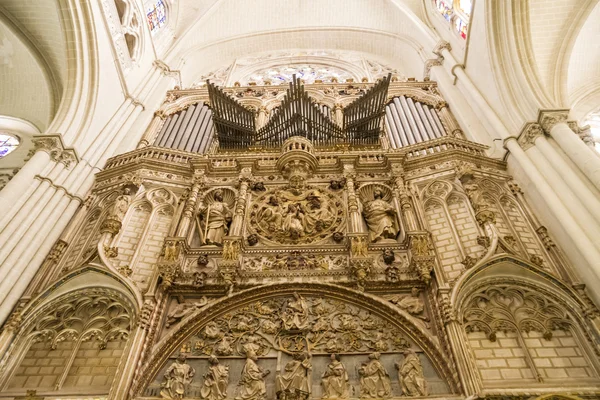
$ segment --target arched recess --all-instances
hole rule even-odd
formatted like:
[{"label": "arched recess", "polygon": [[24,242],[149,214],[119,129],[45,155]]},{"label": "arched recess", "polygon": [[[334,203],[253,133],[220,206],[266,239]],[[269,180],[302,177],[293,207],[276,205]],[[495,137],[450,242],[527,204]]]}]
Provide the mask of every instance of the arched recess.
[{"label": "arched recess", "polygon": [[[24,395],[25,390],[35,390],[65,395],[78,393],[78,388],[86,386],[90,392],[107,394],[122,358],[129,352],[128,341],[130,333],[134,331],[139,307],[138,300],[119,278],[96,266],[91,265],[74,272],[32,300],[21,313],[22,322],[3,358],[0,373],[0,393],[11,395]],[[88,286],[90,281],[96,282],[93,287]]]},{"label": "arched recess", "polygon": [[[273,371],[277,351],[284,359],[294,352],[306,351],[307,344],[313,357],[313,388],[319,386],[319,369],[326,365],[326,359],[330,353],[340,352],[349,372],[356,374],[361,362],[366,361],[368,353],[379,351],[394,384],[393,362],[402,361],[401,350],[409,346],[418,352],[430,386],[430,392],[434,393],[433,387],[445,386],[441,393],[460,393],[451,356],[444,353],[431,337],[430,333],[413,324],[406,313],[380,298],[336,285],[317,283],[277,283],[244,290],[229,297],[216,300],[183,320],[178,327],[162,338],[144,363],[146,367],[140,371],[132,392],[136,396],[143,396],[152,387],[159,387],[164,369],[170,364],[169,360],[182,351],[202,358],[212,353],[219,356],[229,353],[218,347],[224,342],[208,343],[215,330],[224,329],[221,338],[232,336],[230,357],[226,360],[233,363],[232,357],[242,360],[249,344],[261,357],[261,361]],[[308,316],[303,329],[285,328],[285,316],[287,304],[293,301],[305,301]],[[345,346],[347,353],[336,345],[342,336],[351,338],[353,334],[366,331],[371,333]],[[318,332],[343,332],[332,336],[333,344],[327,341],[317,343]],[[248,325],[257,327],[246,336]],[[229,381],[235,386],[236,378]],[[348,316],[343,322],[342,313]],[[224,319],[230,322],[222,326]],[[315,361],[319,357],[323,357],[323,361]],[[358,381],[354,382],[350,382],[358,387]],[[301,340],[295,339],[304,334]]]},{"label": "arched recess", "polygon": [[600,382],[600,365],[596,334],[584,316],[590,307],[569,287],[546,271],[510,256],[502,255],[493,258],[481,266],[467,271],[456,284],[451,295],[451,306],[461,327],[459,335],[451,340],[470,360],[458,367],[476,371],[480,387],[484,389],[518,387],[531,384],[555,385],[561,387],[597,386]]}]

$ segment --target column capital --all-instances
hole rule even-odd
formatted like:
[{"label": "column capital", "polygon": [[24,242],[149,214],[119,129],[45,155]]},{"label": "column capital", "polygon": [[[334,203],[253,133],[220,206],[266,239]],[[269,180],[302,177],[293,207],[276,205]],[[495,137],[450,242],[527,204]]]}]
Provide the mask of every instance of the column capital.
[{"label": "column capital", "polygon": [[568,118],[569,113],[569,109],[540,109],[538,117],[538,122],[545,132],[549,133],[552,128],[557,124],[566,122]]},{"label": "column capital", "polygon": [[437,57],[439,58],[433,59],[429,59],[425,61],[424,67],[423,80],[426,81],[430,79],[431,68],[435,66],[441,66],[444,59],[442,56]]},{"label": "column capital", "polygon": [[79,158],[78,158],[74,148],[67,148],[64,144],[60,135],[56,134],[51,135],[41,135],[33,136],[32,141],[34,145],[32,152],[43,151],[49,154],[51,159],[55,162],[64,164],[66,168],[70,168],[74,164],[79,163]]},{"label": "column capital", "polygon": [[530,123],[525,124],[519,135],[517,141],[525,151],[526,150],[534,145],[536,138],[543,136],[544,133],[540,124],[536,123]]}]

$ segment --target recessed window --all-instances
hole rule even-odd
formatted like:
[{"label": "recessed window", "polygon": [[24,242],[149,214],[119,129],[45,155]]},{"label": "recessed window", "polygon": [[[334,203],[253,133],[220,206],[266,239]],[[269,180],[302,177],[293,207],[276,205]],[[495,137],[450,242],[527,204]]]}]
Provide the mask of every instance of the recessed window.
[{"label": "recessed window", "polygon": [[243,84],[254,83],[259,86],[267,84],[274,85],[284,84],[292,81],[292,77],[295,75],[307,84],[320,83],[345,82],[349,79],[353,79],[353,76],[348,72],[342,69],[331,66],[326,66],[303,64],[294,64],[292,65],[277,67],[271,67],[255,71],[246,78]]},{"label": "recessed window", "polygon": [[433,0],[434,5],[439,13],[451,24],[453,25],[457,34],[463,39],[467,39],[468,27],[468,23],[472,10],[472,0]]},{"label": "recessed window", "polygon": [[19,146],[20,142],[18,138],[12,135],[9,135],[4,133],[0,133],[0,158],[4,157],[13,151]]},{"label": "recessed window", "polygon": [[146,6],[146,11],[147,21],[150,29],[153,34],[160,30],[164,26],[165,26],[167,21],[166,14],[166,8],[163,0],[154,0]]}]

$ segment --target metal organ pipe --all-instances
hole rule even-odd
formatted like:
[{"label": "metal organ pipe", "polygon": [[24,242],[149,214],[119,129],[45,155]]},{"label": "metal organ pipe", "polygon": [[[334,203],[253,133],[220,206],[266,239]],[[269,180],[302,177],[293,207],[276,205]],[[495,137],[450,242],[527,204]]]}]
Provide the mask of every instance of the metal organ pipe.
[{"label": "metal organ pipe", "polygon": [[194,104],[187,109],[174,114],[168,117],[154,143],[155,146],[176,149],[191,152],[198,152],[203,153],[209,148],[213,134],[212,110],[206,105],[202,104]]},{"label": "metal organ pipe", "polygon": [[397,96],[390,101],[386,107],[385,120],[386,128],[392,148],[397,148],[414,144],[446,136],[446,132],[442,124],[437,112],[432,106],[418,102],[404,96]]}]

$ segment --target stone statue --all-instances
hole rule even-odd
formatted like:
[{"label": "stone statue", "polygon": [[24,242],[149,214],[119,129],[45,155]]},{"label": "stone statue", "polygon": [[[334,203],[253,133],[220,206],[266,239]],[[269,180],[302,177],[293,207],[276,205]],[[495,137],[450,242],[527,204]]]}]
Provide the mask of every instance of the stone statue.
[{"label": "stone statue", "polygon": [[199,309],[203,307],[208,303],[208,299],[204,295],[199,302],[189,303],[184,302],[179,304],[167,315],[167,319],[165,327],[168,328],[173,325],[179,322]]},{"label": "stone statue", "polygon": [[489,208],[489,202],[485,198],[482,192],[477,184],[472,183],[470,184],[464,184],[463,187],[469,199],[474,210],[478,212]]},{"label": "stone statue", "polygon": [[305,214],[302,209],[301,205],[292,203],[288,205],[287,213],[283,221],[283,232],[293,239],[296,239],[304,236],[306,223],[305,218]]},{"label": "stone statue", "polygon": [[404,396],[427,396],[427,385],[424,376],[422,365],[419,358],[412,349],[407,349],[403,352],[404,356],[402,363],[395,362],[395,366],[398,371],[398,379]]},{"label": "stone statue", "polygon": [[369,355],[369,361],[362,364],[359,370],[360,380],[360,398],[385,398],[391,396],[391,383],[389,375],[380,360],[380,353],[373,353]]},{"label": "stone statue", "polygon": [[349,377],[345,366],[340,362],[339,355],[335,354],[331,354],[331,361],[322,376],[321,384],[323,388],[323,399],[345,399],[349,398],[349,384],[348,386]]},{"label": "stone statue", "polygon": [[126,214],[129,207],[131,201],[130,190],[128,187],[123,190],[123,194],[117,197],[113,206],[110,211],[109,216],[113,217],[121,221],[122,221]]},{"label": "stone statue", "polygon": [[383,260],[386,265],[391,265],[395,260],[395,255],[392,249],[384,249],[382,253],[383,253],[382,256]]},{"label": "stone statue", "polygon": [[304,298],[296,293],[294,293],[294,300],[289,302],[283,310],[281,318],[285,329],[290,330],[301,330],[307,328],[309,323],[309,315],[307,303]]},{"label": "stone statue", "polygon": [[257,356],[254,351],[250,350],[247,354],[246,362],[243,368],[240,381],[237,386],[240,386],[239,395],[235,397],[235,400],[264,400],[266,393],[266,387],[264,379],[270,372],[269,370],[264,370],[257,365]]},{"label": "stone statue", "polygon": [[284,371],[277,376],[276,383],[277,399],[285,400],[291,393],[291,397],[299,400],[308,399],[310,392],[310,385],[308,379],[309,371],[313,368],[307,355],[302,353],[295,353],[293,356],[293,360],[286,364]]},{"label": "stone statue", "polygon": [[232,219],[232,213],[228,205],[223,200],[223,192],[220,190],[216,190],[213,196],[215,201],[207,207],[202,209],[205,221],[204,244],[210,244],[223,245],[223,237],[227,235],[229,230],[229,225]]},{"label": "stone statue", "polygon": [[185,354],[179,354],[176,361],[171,364],[166,371],[164,376],[165,380],[161,385],[162,388],[160,394],[162,398],[171,399],[183,399],[186,395],[187,388],[191,382],[195,372],[194,368],[187,364]]},{"label": "stone statue", "polygon": [[208,360],[210,365],[207,372],[204,376],[204,382],[200,394],[202,399],[211,400],[224,400],[227,396],[227,388],[229,380],[229,367],[220,364],[218,360],[215,356],[210,356]]},{"label": "stone statue", "polygon": [[281,228],[285,212],[279,201],[279,198],[275,195],[270,196],[265,208],[260,212],[259,219],[263,221],[269,229],[275,231]]},{"label": "stone statue", "polygon": [[383,199],[383,192],[379,189],[374,189],[374,200],[366,203],[363,210],[363,214],[370,234],[370,238],[371,242],[377,242],[386,239],[396,239],[399,231],[396,211],[394,207]]}]

